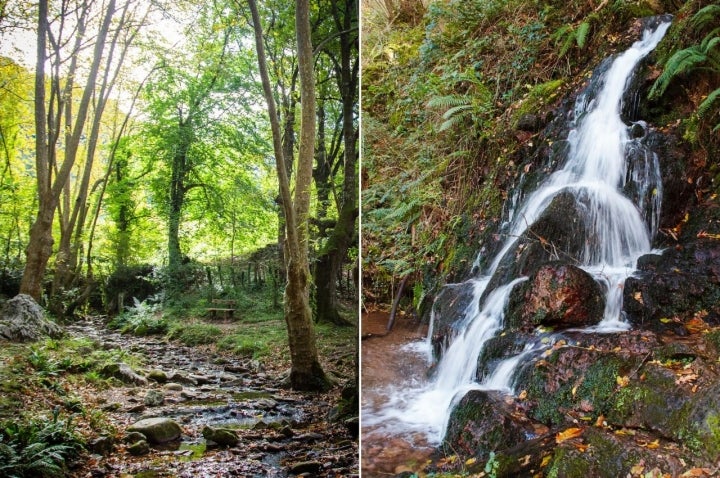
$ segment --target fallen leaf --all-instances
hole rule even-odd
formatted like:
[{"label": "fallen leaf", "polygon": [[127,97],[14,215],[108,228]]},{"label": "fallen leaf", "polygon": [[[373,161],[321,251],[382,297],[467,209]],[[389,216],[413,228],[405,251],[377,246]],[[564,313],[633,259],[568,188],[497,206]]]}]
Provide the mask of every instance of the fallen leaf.
[{"label": "fallen leaf", "polygon": [[574,443],[573,445],[576,449],[582,453],[586,452],[586,451],[589,447],[589,445],[588,444],[580,443]]},{"label": "fallen leaf", "polygon": [[595,426],[598,427],[602,427],[606,425],[604,415],[600,414],[602,415],[599,415],[595,423]]},{"label": "fallen leaf", "polygon": [[616,379],[617,384],[622,388],[628,385],[630,380],[628,376],[617,376]]},{"label": "fallen leaf", "polygon": [[698,376],[694,373],[689,373],[691,374],[684,374],[679,377],[674,382],[678,385],[688,383],[697,380]]},{"label": "fallen leaf", "polygon": [[556,443],[560,444],[565,441],[582,435],[584,430],[581,428],[572,427],[574,428],[569,428],[561,432],[556,435]]},{"label": "fallen leaf", "polygon": [[680,475],[682,477],[699,477],[710,476],[710,470],[705,468],[693,468],[689,470]]},{"label": "fallen leaf", "polygon": [[520,459],[518,459],[519,464],[523,467],[528,466],[529,462],[530,464],[531,455],[527,454],[529,455],[527,455]]},{"label": "fallen leaf", "polygon": [[527,390],[522,390],[518,396],[518,399],[523,400],[525,400],[526,399],[528,394]]},{"label": "fallen leaf", "polygon": [[645,467],[644,466],[643,464],[637,464],[631,468],[630,473],[633,475],[639,475],[643,472]]},{"label": "fallen leaf", "polygon": [[473,457],[466,460],[465,465],[468,466],[472,465],[476,463],[477,459]]},{"label": "fallen leaf", "polygon": [[553,455],[549,454],[544,456],[540,465],[540,467],[544,467],[548,465],[549,464],[551,460]]}]

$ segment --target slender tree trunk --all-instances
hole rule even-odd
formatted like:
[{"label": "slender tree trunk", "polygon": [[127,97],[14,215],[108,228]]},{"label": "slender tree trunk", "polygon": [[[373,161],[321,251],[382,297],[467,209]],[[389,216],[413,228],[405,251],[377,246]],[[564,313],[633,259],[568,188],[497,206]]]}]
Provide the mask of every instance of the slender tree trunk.
[{"label": "slender tree trunk", "polygon": [[299,390],[326,390],[330,385],[319,363],[309,300],[310,276],[308,262],[308,217],[315,131],[315,94],[312,49],[310,38],[309,5],[307,0],[297,0],[296,5],[296,30],[298,45],[299,74],[301,86],[301,127],[299,155],[295,186],[295,198],[291,197],[280,128],[266,64],[261,24],[255,0],[248,0],[253,20],[259,67],[272,130],[273,141],[281,198],[286,220],[285,237],[287,242],[285,260],[287,275],[287,285],[285,295],[285,318],[288,331],[291,360],[290,382],[292,387]]},{"label": "slender tree trunk", "polygon": [[[103,21],[97,36],[87,81],[73,125],[68,125],[65,157],[61,164],[54,164],[55,141],[49,141],[45,123],[53,117],[47,113],[45,102],[45,80],[46,44],[48,32],[48,11],[47,0],[40,0],[38,15],[38,36],[35,87],[36,159],[36,170],[38,186],[39,207],[37,217],[31,229],[28,248],[26,250],[27,259],[20,290],[38,300],[42,294],[42,282],[52,250],[53,239],[52,234],[53,217],[58,206],[61,194],[66,185],[74,164],[83,132],[108,32],[115,8],[115,0],[110,0],[104,13]],[[51,180],[52,170],[55,170],[55,179]]]},{"label": "slender tree trunk", "polygon": [[357,133],[354,123],[354,111],[357,87],[357,57],[353,65],[353,54],[356,36],[352,34],[353,19],[357,18],[356,3],[351,0],[345,0],[343,16],[336,1],[332,5],[337,28],[342,32],[340,36],[340,68],[336,73],[343,102],[343,116],[344,176],[342,201],[337,222],[317,262],[316,283],[316,300],[318,321],[337,323],[344,323],[338,312],[336,282],[336,278],[341,268],[349,247],[355,240],[355,222],[358,214],[357,197]]}]

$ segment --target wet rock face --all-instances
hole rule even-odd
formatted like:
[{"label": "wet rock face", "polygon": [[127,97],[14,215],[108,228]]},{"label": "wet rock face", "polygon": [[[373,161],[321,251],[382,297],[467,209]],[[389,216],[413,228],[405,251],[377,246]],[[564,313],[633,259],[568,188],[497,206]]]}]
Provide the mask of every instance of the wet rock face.
[{"label": "wet rock face", "polygon": [[512,328],[530,331],[539,325],[555,327],[562,329],[596,324],[602,319],[604,306],[603,294],[600,286],[588,273],[573,265],[557,263],[542,265],[530,280],[516,287],[511,295],[505,322]]},{"label": "wet rock face", "polygon": [[461,330],[461,326],[465,315],[465,311],[471,306],[474,299],[474,288],[472,282],[464,282],[459,284],[452,284],[445,286],[437,298],[434,305],[435,313],[435,322],[432,343],[436,356],[440,356],[440,351],[450,342],[451,338]]},{"label": "wet rock face", "polygon": [[64,333],[61,327],[47,319],[43,310],[30,296],[24,294],[20,294],[6,302],[0,310],[0,340],[8,340],[14,342],[18,342],[35,341],[43,337],[59,337]]},{"label": "wet rock face", "polygon": [[585,245],[586,228],[581,209],[574,196],[568,192],[562,192],[557,194],[550,204],[540,216],[517,240],[511,249],[505,254],[487,288],[487,293],[504,284],[518,277],[531,276],[543,265],[555,261],[562,261],[568,263],[577,262],[582,256]]},{"label": "wet rock face", "polygon": [[490,451],[508,448],[526,440],[526,436],[532,432],[532,427],[516,418],[503,400],[502,395],[492,392],[473,390],[467,393],[453,411],[450,417],[446,434],[443,445],[451,454],[460,453],[467,456],[486,458]]},{"label": "wet rock face", "polygon": [[638,272],[626,281],[624,292],[624,308],[631,323],[635,326],[660,332],[671,331],[678,335],[688,334],[685,323],[694,318],[712,325],[720,325],[720,245],[715,241],[700,241],[682,250],[668,249],[661,255],[644,255],[638,262]]}]

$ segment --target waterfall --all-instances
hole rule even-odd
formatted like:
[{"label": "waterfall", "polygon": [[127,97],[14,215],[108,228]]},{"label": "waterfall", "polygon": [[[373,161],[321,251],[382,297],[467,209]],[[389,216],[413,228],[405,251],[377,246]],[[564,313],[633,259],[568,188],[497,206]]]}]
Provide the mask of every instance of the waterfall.
[{"label": "waterfall", "polygon": [[[587,237],[579,266],[593,276],[603,287],[607,299],[602,321],[590,331],[603,332],[621,331],[629,328],[622,315],[622,288],[625,280],[635,270],[637,259],[651,251],[651,242],[658,226],[662,191],[658,159],[641,141],[646,125],[640,122],[627,126],[621,117],[622,99],[635,67],[660,41],[669,27],[670,22],[662,22],[654,28],[646,29],[642,38],[613,60],[606,70],[593,78],[592,84],[576,101],[574,127],[568,135],[569,150],[563,166],[547,178],[517,209],[513,205],[507,240],[485,271],[471,281],[473,297],[457,324],[458,330],[447,345],[435,370],[434,379],[413,389],[397,390],[379,413],[363,413],[363,422],[372,425],[383,424],[391,429],[422,432],[432,444],[442,441],[452,407],[471,389],[490,389],[512,392],[512,376],[516,367],[543,346],[528,344],[520,354],[500,362],[482,384],[476,381],[478,359],[486,343],[502,329],[505,307],[513,287],[527,278],[517,278],[486,293],[486,289],[506,254],[511,253],[518,239],[540,216],[560,192],[570,192],[585,214]],[[472,267],[479,271],[480,254]]]}]

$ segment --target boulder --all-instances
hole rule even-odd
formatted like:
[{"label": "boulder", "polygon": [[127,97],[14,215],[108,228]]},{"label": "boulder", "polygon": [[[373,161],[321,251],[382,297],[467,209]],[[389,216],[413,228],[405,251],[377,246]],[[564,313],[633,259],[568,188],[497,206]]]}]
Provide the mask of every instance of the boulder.
[{"label": "boulder", "polygon": [[93,453],[105,456],[110,454],[113,450],[115,444],[113,438],[109,436],[101,436],[90,440],[87,444],[87,448]]},{"label": "boulder", "polygon": [[63,333],[63,329],[58,325],[46,318],[43,309],[28,295],[20,294],[5,303],[0,310],[0,340],[8,340],[14,342],[34,341],[46,336],[53,337],[60,337]]},{"label": "boulder", "polygon": [[182,431],[179,425],[174,421],[168,418],[157,417],[159,418],[150,418],[141,420],[127,428],[127,432],[138,432],[144,435],[149,443],[163,443],[175,440],[181,436]]},{"label": "boulder", "polygon": [[541,266],[552,262],[561,261],[567,263],[577,262],[582,258],[588,234],[583,212],[584,206],[579,203],[571,192],[561,192],[556,195],[534,223],[518,238],[501,260],[485,291],[485,295],[499,287],[519,277],[534,275]]},{"label": "boulder", "polygon": [[147,375],[147,379],[155,382],[163,384],[168,382],[168,378],[165,372],[157,369],[154,369],[149,371]]},{"label": "boulder", "polygon": [[148,442],[144,440],[140,440],[128,446],[127,449],[128,453],[132,455],[137,456],[143,455],[149,453],[150,449]]},{"label": "boulder", "polygon": [[160,391],[156,390],[148,390],[144,398],[144,404],[150,407],[160,406],[164,403],[165,397],[164,393]]},{"label": "boulder", "polygon": [[307,473],[311,476],[315,476],[320,473],[323,467],[321,462],[313,461],[304,461],[306,462],[301,462],[290,465],[288,471],[290,474],[299,475]]},{"label": "boulder", "polygon": [[206,426],[202,430],[202,434],[205,439],[223,446],[235,446],[239,442],[239,438],[236,432],[232,429]]},{"label": "boulder", "polygon": [[528,420],[522,421],[512,413],[513,411],[498,393],[479,390],[471,390],[464,396],[453,410],[450,417],[446,434],[442,446],[451,454],[459,454],[466,457],[486,458],[489,452],[510,447],[525,440],[533,435],[533,429]]},{"label": "boulder", "polygon": [[604,302],[602,289],[590,274],[575,266],[561,263],[551,263],[540,267],[531,279],[516,287],[511,294],[505,321],[511,328],[529,331],[540,325],[559,328],[581,327],[598,323],[603,318]]},{"label": "boulder", "polygon": [[117,363],[109,364],[103,367],[100,372],[104,377],[111,378],[116,378],[124,383],[140,385],[147,385],[149,380],[139,375],[128,365],[123,362],[119,362]]}]

